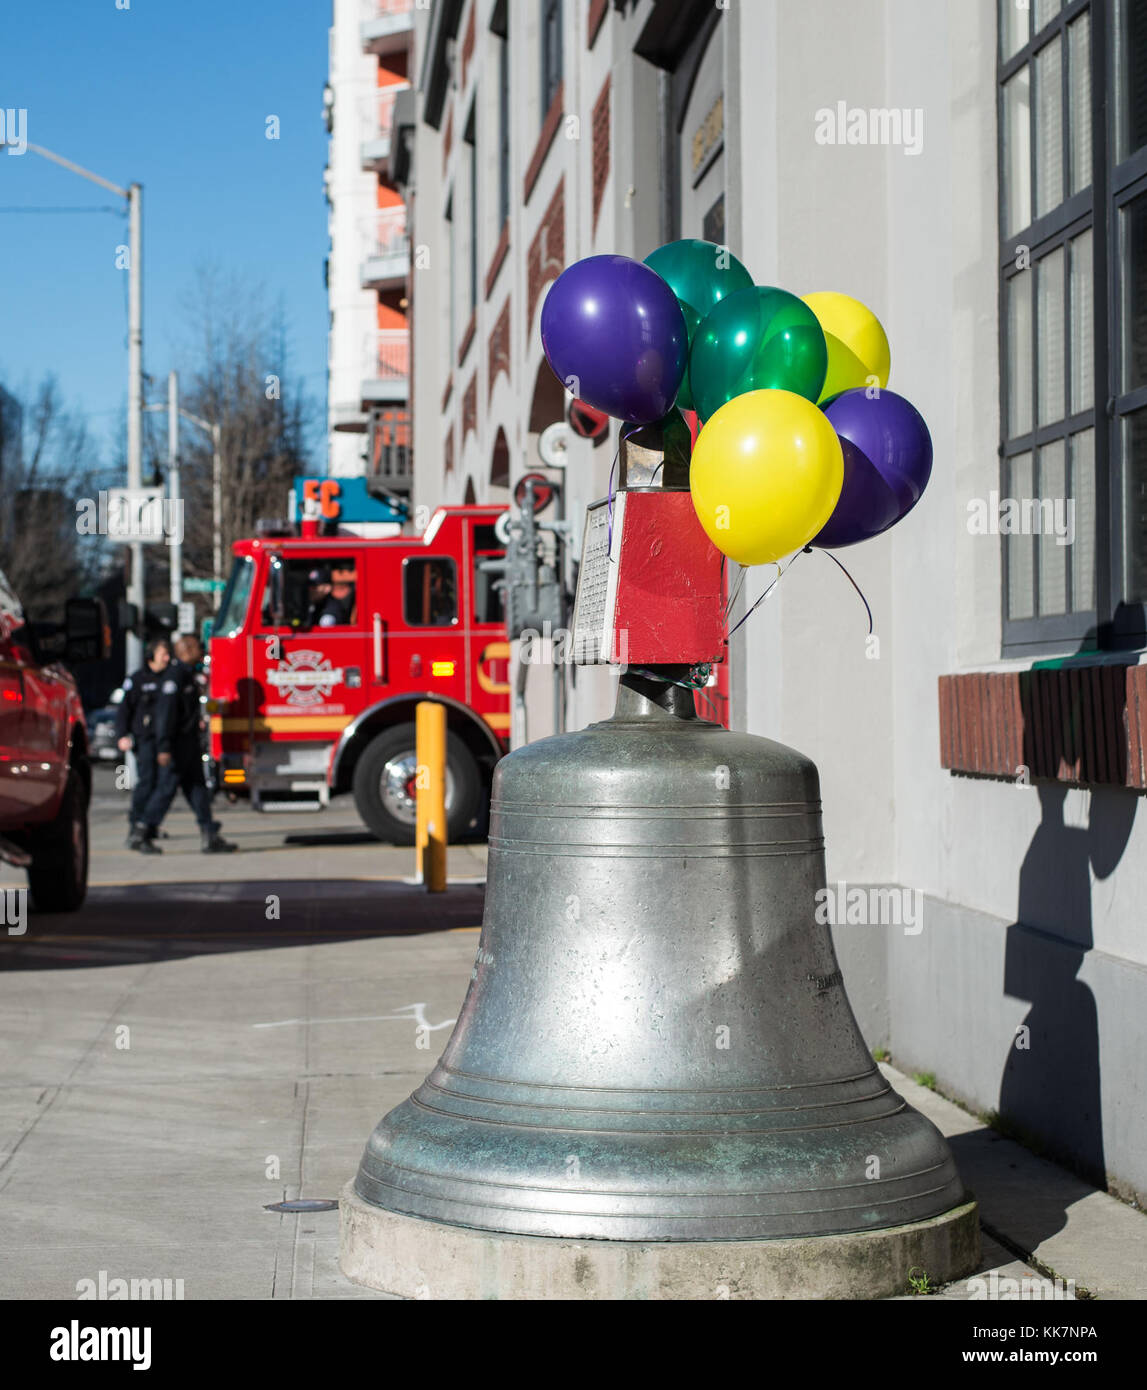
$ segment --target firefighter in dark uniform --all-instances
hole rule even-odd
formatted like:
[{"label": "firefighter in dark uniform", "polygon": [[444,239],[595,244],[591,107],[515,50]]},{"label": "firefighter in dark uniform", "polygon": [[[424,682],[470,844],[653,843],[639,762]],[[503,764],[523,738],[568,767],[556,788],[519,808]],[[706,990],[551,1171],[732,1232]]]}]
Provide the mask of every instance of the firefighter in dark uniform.
[{"label": "firefighter in dark uniform", "polygon": [[305,623],[307,629],[349,625],[352,621],[355,605],[355,586],[353,581],[354,569],[333,571],[325,567],[311,571],[308,586],[308,611]]},{"label": "firefighter in dark uniform", "polygon": [[220,825],[211,816],[211,795],[206,785],[201,738],[202,728],[200,689],[196,668],[203,656],[202,647],[197,638],[185,636],[176,641],[176,656],[161,683],[155,719],[158,772],[155,788],[144,810],[143,817],[152,834],[156,832],[178,791],[182,790],[199,824],[202,853],[232,852],[238,847],[219,836]]},{"label": "firefighter in dark uniform", "polygon": [[147,853],[161,852],[153,842],[154,834],[150,833],[144,819],[144,810],[154,791],[158,775],[155,718],[161,684],[171,659],[171,649],[166,639],[157,639],[148,645],[145,665],[123,682],[123,700],[118,707],[116,721],[117,747],[122,751],[134,750],[136,765],[136,776],[130,803],[128,847]]}]

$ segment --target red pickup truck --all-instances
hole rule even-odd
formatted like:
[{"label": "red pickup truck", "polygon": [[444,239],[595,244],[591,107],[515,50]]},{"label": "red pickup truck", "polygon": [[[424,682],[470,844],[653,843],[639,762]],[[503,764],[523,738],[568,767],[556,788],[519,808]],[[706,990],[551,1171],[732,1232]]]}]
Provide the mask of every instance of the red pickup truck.
[{"label": "red pickup truck", "polygon": [[[27,869],[32,903],[37,910],[51,912],[73,911],[83,903],[88,874],[88,807],[91,785],[87,735],[80,697],[73,677],[60,660],[45,654],[6,578],[0,572],[0,859]],[[98,658],[106,648],[107,636],[102,606],[97,600],[68,600],[63,649],[69,660]]]}]

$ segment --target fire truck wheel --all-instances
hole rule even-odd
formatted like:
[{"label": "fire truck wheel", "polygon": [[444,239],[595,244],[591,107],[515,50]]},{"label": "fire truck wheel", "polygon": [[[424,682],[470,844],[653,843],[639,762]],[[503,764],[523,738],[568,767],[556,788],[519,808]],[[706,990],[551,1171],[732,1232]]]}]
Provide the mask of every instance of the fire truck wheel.
[{"label": "fire truck wheel", "polygon": [[[416,757],[415,725],[411,723],[388,728],[369,744],[356,765],[352,788],[357,809],[366,826],[382,841],[397,844],[414,844],[416,819],[415,795]],[[447,732],[446,804],[449,840],[455,841],[476,829],[481,810],[482,779],[475,758],[456,734]]]},{"label": "fire truck wheel", "polygon": [[69,772],[59,812],[54,822],[30,847],[32,858],[28,873],[31,900],[38,912],[68,912],[78,910],[86,896],[89,856],[87,802],[83,782],[74,767]]}]

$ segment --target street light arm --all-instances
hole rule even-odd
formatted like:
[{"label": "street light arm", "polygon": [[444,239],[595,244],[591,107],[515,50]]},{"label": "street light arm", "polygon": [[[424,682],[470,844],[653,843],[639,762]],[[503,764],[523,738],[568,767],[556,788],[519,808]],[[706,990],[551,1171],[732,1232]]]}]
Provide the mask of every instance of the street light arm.
[{"label": "street light arm", "polygon": [[39,145],[29,142],[26,147],[31,151],[109,190],[126,200],[129,196],[129,191],[99,176],[71,161]]},{"label": "street light arm", "polygon": [[210,434],[214,435],[219,428],[219,426],[180,407],[179,412],[182,417],[195,424]]}]

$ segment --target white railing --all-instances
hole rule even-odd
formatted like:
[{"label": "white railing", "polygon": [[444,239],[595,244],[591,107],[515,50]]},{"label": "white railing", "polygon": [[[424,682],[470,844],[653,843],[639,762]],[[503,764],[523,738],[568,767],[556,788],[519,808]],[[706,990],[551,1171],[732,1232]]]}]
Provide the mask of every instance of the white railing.
[{"label": "white railing", "polygon": [[409,375],[410,339],[409,331],[405,329],[382,329],[368,334],[365,348],[366,376],[371,379],[398,381],[407,379]]},{"label": "white railing", "polygon": [[412,474],[410,413],[407,408],[389,408],[372,412],[370,422],[371,443],[369,455],[374,475],[390,482],[404,482],[409,480]]},{"label": "white railing", "polygon": [[389,85],[372,93],[361,102],[360,113],[364,142],[390,138],[392,133],[395,102],[398,94],[408,88],[408,83]]},{"label": "white railing", "polygon": [[401,206],[381,209],[360,223],[363,259],[393,257],[408,252],[408,241],[406,221],[406,208]]},{"label": "white railing", "polygon": [[413,9],[413,0],[361,0],[361,14],[363,22],[383,17],[410,14]]}]

